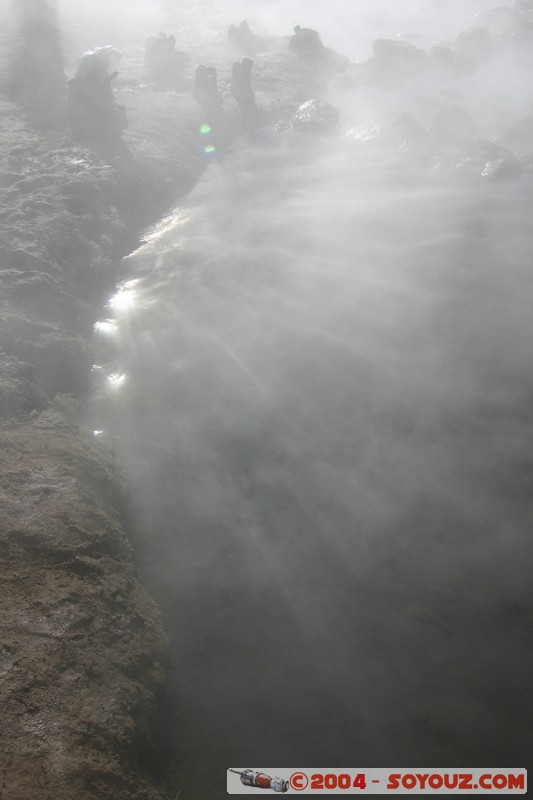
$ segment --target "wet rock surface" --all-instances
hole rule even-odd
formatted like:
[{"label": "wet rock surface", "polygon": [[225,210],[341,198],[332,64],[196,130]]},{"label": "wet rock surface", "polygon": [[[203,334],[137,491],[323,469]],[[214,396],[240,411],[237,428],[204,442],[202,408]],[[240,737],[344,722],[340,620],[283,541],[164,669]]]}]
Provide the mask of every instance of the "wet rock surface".
[{"label": "wet rock surface", "polygon": [[301,105],[295,113],[291,121],[294,129],[303,133],[320,134],[328,133],[334,130],[339,120],[339,112],[330,104],[323,100],[311,99]]},{"label": "wet rock surface", "polygon": [[[215,96],[217,109],[223,113],[225,142],[247,128],[238,114],[257,115],[249,59],[223,75],[221,95],[212,81],[195,104],[191,75],[179,93],[164,88],[165,82],[175,83],[178,56],[172,39],[154,39],[147,62],[156,85],[142,84],[142,63],[137,66],[139,77],[120,77],[112,91],[110,81],[115,79],[114,48],[101,48],[82,57],[70,86],[70,135],[65,117],[57,132],[36,125],[26,108],[32,97],[13,96],[17,103],[1,100],[0,145],[0,468],[0,611],[5,626],[0,644],[1,796],[13,800],[28,800],[37,790],[43,800],[85,798],[154,800],[162,795],[151,777],[153,719],[165,676],[167,646],[158,611],[137,578],[131,547],[127,538],[127,493],[110,450],[84,424],[91,385],[93,324],[115,288],[120,257],[136,246],[142,229],[159,218],[194,183],[206,164],[200,128]],[[301,78],[308,75],[285,53],[271,60],[265,57],[257,64],[258,103],[265,115],[292,114],[305,96]],[[127,127],[116,120],[119,108],[127,109]],[[89,80],[89,100],[78,95]]]},{"label": "wet rock surface", "polygon": [[166,149],[146,129],[162,109],[156,96],[129,98],[137,128],[111,163],[88,149],[71,143],[66,132],[42,133],[27,125],[17,104],[2,102],[0,180],[0,610],[3,626],[0,650],[1,797],[12,800],[40,798],[140,798],[153,800],[161,795],[148,775],[150,764],[152,720],[165,676],[166,640],[157,608],[139,582],[126,532],[126,491],[110,451],[82,423],[85,402],[91,387],[91,341],[94,319],[115,285],[117,262],[136,240],[140,226],[156,218],[180,189],[186,188],[200,167],[191,128],[195,115],[176,100],[180,118],[169,124],[182,133],[180,146]]}]

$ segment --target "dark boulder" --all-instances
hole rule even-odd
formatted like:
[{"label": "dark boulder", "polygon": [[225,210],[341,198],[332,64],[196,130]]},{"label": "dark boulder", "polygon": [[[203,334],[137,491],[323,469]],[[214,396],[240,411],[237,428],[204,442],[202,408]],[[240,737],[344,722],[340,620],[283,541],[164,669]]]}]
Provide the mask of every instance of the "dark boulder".
[{"label": "dark boulder", "polygon": [[474,25],[459,34],[456,40],[454,48],[454,55],[458,68],[469,69],[476,67],[489,57],[493,48],[493,38],[487,30],[478,25]]},{"label": "dark boulder", "polygon": [[350,63],[349,59],[336,52],[336,51],[324,45],[317,31],[297,25],[294,29],[294,33],[289,42],[289,50],[304,62],[308,66],[316,71],[324,74],[330,76],[344,72],[348,67]]},{"label": "dark boulder", "polygon": [[243,20],[238,26],[232,24],[229,26],[227,34],[229,43],[237,50],[249,57],[254,57],[257,53],[267,51],[267,40],[264,38],[253,33],[249,26],[247,20]]},{"label": "dark boulder", "polygon": [[68,84],[68,109],[71,131],[73,139],[91,146],[100,144],[105,145],[116,143],[120,140],[127,123],[126,109],[116,101],[111,84],[118,74],[115,68],[120,60],[120,54],[110,46],[87,52],[81,59],[75,76]]},{"label": "dark boulder", "polygon": [[180,82],[189,61],[188,54],[175,50],[176,41],[174,36],[161,32],[154,36],[150,36],[147,40],[145,48],[145,60],[149,76],[159,83],[170,86]]},{"label": "dark boulder", "polygon": [[246,58],[239,62],[233,63],[230,90],[238,105],[241,115],[243,128],[247,131],[253,131],[259,124],[259,112],[256,104],[254,91],[252,85],[251,78],[253,63],[252,59]]},{"label": "dark boulder", "polygon": [[442,45],[436,45],[428,50],[428,64],[433,70],[450,71],[454,68],[454,54],[452,48]]},{"label": "dark boulder", "polygon": [[207,67],[201,65],[196,69],[193,93],[193,97],[202,107],[208,118],[214,114],[216,115],[221,112],[223,104],[223,100],[221,95],[218,90],[217,77],[217,73],[215,67]]},{"label": "dark boulder", "polygon": [[424,69],[427,63],[427,56],[425,52],[409,42],[399,40],[379,39],[374,41],[372,47],[373,57],[369,65],[373,79],[378,83],[395,84],[418,77]]}]

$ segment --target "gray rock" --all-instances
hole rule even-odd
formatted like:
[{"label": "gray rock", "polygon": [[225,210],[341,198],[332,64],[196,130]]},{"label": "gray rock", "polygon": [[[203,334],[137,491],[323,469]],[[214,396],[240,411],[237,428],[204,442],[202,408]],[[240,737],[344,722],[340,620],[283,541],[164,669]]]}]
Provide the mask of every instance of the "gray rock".
[{"label": "gray rock", "polygon": [[484,178],[491,181],[515,180],[522,174],[523,168],[519,160],[506,148],[496,143],[484,140],[465,140],[449,148],[443,148],[437,156],[434,166],[438,169],[444,168],[468,175]]},{"label": "gray rock", "polygon": [[289,42],[289,50],[297,56],[309,66],[315,70],[330,76],[344,72],[348,67],[350,63],[348,59],[331,48],[324,46],[317,31],[297,25],[294,29],[294,33]]},{"label": "gray rock", "polygon": [[241,123],[244,130],[249,132],[254,130],[260,125],[260,115],[256,103],[251,77],[253,64],[253,60],[245,58],[240,62],[233,63],[230,89],[231,93],[237,102],[241,116]]},{"label": "gray rock", "polygon": [[437,45],[428,50],[428,62],[430,67],[434,69],[450,71],[454,65],[454,54],[452,48],[442,45]]},{"label": "gray rock", "polygon": [[485,165],[480,175],[490,181],[499,181],[514,180],[520,177],[522,170],[522,166],[519,160],[510,154],[488,161]]},{"label": "gray rock", "polygon": [[302,104],[297,110],[292,118],[292,125],[295,130],[302,132],[316,134],[322,134],[329,133],[337,126],[339,119],[339,112],[335,108],[325,101],[316,99],[311,99]]},{"label": "gray rock", "polygon": [[487,30],[478,25],[474,25],[459,34],[456,40],[454,48],[454,54],[457,65],[464,68],[472,68],[483,62],[491,54],[493,47],[493,38]]},{"label": "gray rock", "polygon": [[161,31],[155,36],[151,36],[147,39],[145,47],[145,61],[149,76],[162,85],[173,86],[180,82],[189,63],[189,54],[175,50],[176,38]]},{"label": "gray rock", "polygon": [[266,51],[268,46],[266,39],[255,34],[250,28],[247,20],[243,20],[238,26],[232,24],[229,26],[227,34],[229,43],[237,50],[249,57],[253,57],[258,53]]},{"label": "gray rock", "polygon": [[400,40],[379,39],[374,41],[372,47],[373,57],[369,64],[372,77],[377,82],[395,84],[417,77],[427,65],[427,53],[409,42]]},{"label": "gray rock", "polygon": [[70,126],[73,139],[91,146],[102,144],[116,143],[127,126],[127,116],[125,107],[116,102],[111,85],[117,74],[116,68],[122,55],[112,47],[101,47],[84,54],[80,60],[75,77],[69,82],[67,101]]}]

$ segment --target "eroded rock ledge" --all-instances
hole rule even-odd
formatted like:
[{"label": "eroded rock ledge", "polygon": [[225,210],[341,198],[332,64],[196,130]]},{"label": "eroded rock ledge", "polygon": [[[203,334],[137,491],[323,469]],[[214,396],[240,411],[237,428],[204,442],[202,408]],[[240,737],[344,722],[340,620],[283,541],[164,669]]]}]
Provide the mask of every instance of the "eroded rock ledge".
[{"label": "eroded rock ledge", "polygon": [[[125,149],[107,162],[83,148],[71,145],[66,134],[39,134],[26,124],[17,106],[2,103],[0,166],[0,606],[2,625],[0,644],[0,797],[4,800],[82,798],[159,798],[160,794],[149,776],[152,720],[165,673],[166,641],[157,609],[137,579],[131,548],[124,529],[126,493],[111,453],[81,422],[91,379],[91,337],[93,324],[114,285],[119,258],[132,247],[142,226],[152,221],[194,180],[200,168],[193,132],[197,113],[192,105],[153,93],[131,112],[137,123]],[[163,106],[167,129],[173,128],[174,149],[159,147],[142,126],[153,125]]]},{"label": "eroded rock ledge", "polygon": [[[205,118],[189,87],[180,93],[125,80],[118,97],[127,108],[129,123],[122,145],[100,156],[70,141],[66,131],[37,132],[15,104],[0,101],[0,607],[3,629],[0,641],[0,800],[73,800],[131,800],[153,800],[162,796],[151,775],[152,724],[165,674],[166,640],[158,610],[139,582],[125,528],[127,495],[111,452],[82,422],[91,384],[91,341],[93,326],[115,286],[120,258],[134,248],[143,229],[171,208],[179,196],[193,186],[205,163],[204,142],[198,132]],[[257,77],[265,122],[290,116],[309,95],[310,70],[283,52],[258,64]],[[239,113],[226,85],[226,101],[233,105],[228,120],[233,135],[239,132]]]}]

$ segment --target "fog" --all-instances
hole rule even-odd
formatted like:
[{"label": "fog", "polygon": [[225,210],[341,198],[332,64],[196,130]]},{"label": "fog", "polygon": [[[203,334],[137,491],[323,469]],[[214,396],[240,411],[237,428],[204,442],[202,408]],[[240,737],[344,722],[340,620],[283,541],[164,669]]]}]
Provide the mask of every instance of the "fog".
[{"label": "fog", "polygon": [[322,146],[306,151],[294,140],[284,145],[260,143],[228,157],[206,175],[190,199],[123,268],[131,281],[120,293],[116,321],[121,355],[111,387],[112,431],[133,484],[137,555],[143,576],[164,611],[173,651],[169,700],[183,773],[211,776],[204,796],[221,796],[216,771],[228,763],[505,764],[525,759],[530,733],[526,699],[530,694],[531,662],[526,620],[530,585],[530,501],[527,474],[531,467],[530,360],[532,284],[528,261],[530,227],[523,187],[452,186],[432,181],[388,158]]},{"label": "fog", "polygon": [[[496,140],[533,110],[530,61],[502,45],[487,62],[459,77],[430,74],[402,85],[356,87],[348,93],[332,82],[325,96],[341,113],[336,133],[321,138],[267,126],[215,153],[198,184],[120,265],[121,282],[96,326],[93,428],[116,453],[130,486],[130,529],[140,575],[163,613],[171,647],[169,680],[158,724],[157,768],[191,799],[225,795],[225,769],[237,765],[305,765],[526,767],[531,747],[531,539],[533,287],[530,165],[517,180],[490,182],[467,170],[441,168],[425,148],[364,144],[348,132],[355,127],[389,126],[400,113],[411,113],[427,131],[441,109],[460,105],[476,122],[475,140]],[[323,42],[355,61],[370,59],[373,39],[403,37],[424,49],[452,41],[493,2],[367,1],[139,2],[57,3],[68,67],[85,48],[114,43],[123,51],[124,75],[132,77],[148,32],[171,31],[196,63],[232,64],[221,45],[228,24],[247,18],[258,32],[287,37],[296,23],[320,30]]]}]

